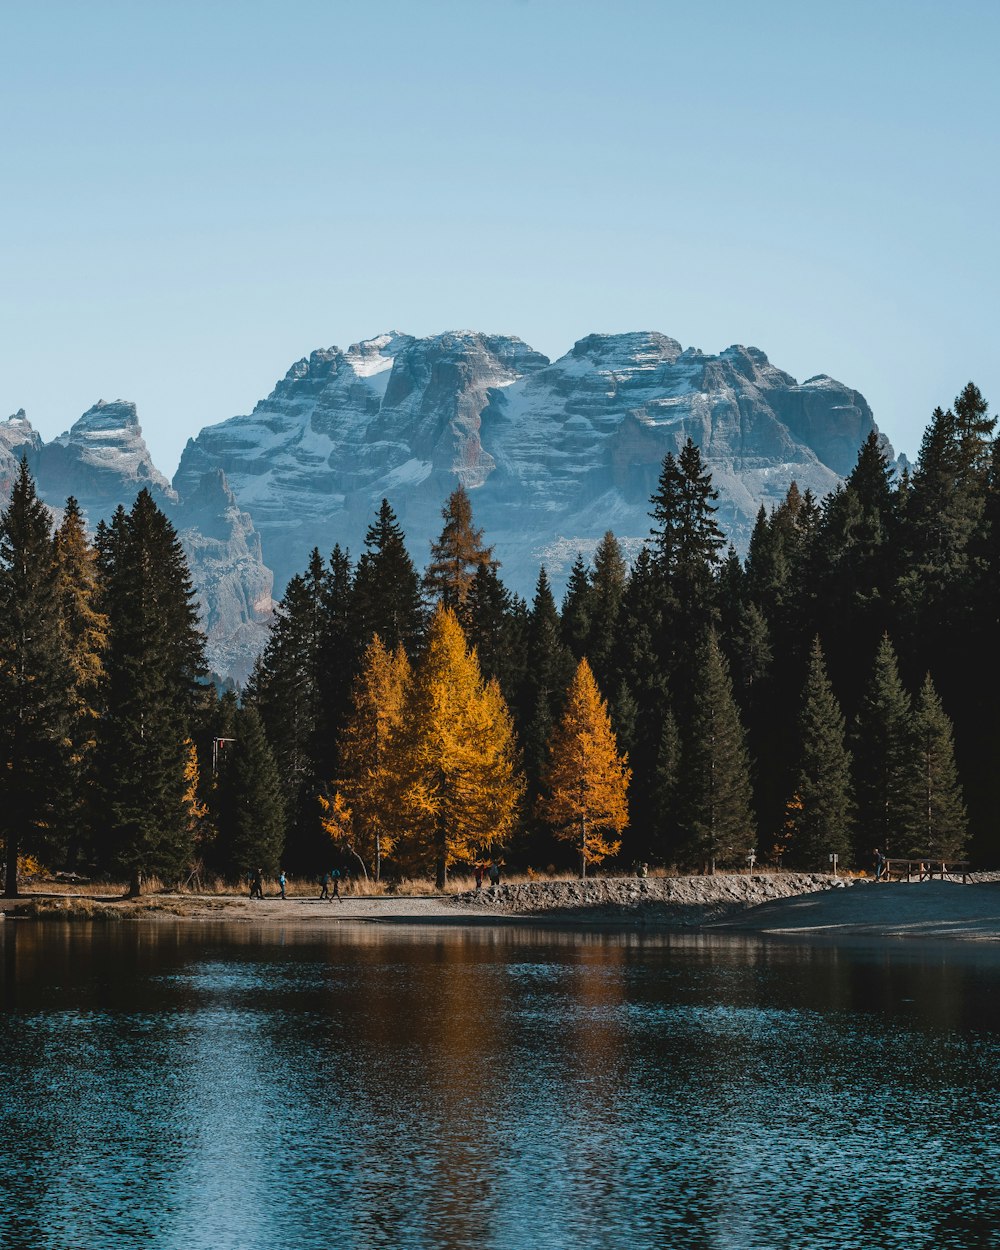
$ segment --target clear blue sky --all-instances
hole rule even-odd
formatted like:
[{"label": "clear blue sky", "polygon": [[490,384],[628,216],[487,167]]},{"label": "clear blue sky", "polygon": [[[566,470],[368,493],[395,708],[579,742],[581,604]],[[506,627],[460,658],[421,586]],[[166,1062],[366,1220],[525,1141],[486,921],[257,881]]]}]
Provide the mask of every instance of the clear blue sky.
[{"label": "clear blue sky", "polygon": [[158,465],[171,474],[185,440],[204,425],[250,409],[297,357],[394,328],[420,335],[458,327],[515,333],[553,357],[588,332],[654,328],[711,352],[737,341],[758,346],[799,379],[824,371],[863,391],[896,447],[914,453],[927,415],[972,377],[998,407],[997,311],[1000,174],[996,72],[1000,11],[998,2],[724,3],[561,0],[384,0],[380,3],[294,0],[121,0],[1,0],[0,416],[22,406],[46,438],[59,433],[96,399],[133,398]]}]

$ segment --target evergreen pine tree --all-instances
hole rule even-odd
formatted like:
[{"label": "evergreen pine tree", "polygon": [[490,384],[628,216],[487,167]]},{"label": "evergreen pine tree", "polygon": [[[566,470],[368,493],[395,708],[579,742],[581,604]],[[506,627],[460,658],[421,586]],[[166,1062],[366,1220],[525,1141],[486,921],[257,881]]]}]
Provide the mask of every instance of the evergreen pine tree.
[{"label": "evergreen pine tree", "polygon": [[104,674],[104,654],[108,640],[108,618],[100,609],[100,584],[96,549],[88,542],[78,501],[70,497],[55,535],[53,547],[59,609],[60,644],[71,673],[71,714],[68,729],[59,826],[64,832],[68,864],[79,867],[91,838],[91,828],[99,816],[88,801],[93,797],[92,772],[100,711],[100,684]]},{"label": "evergreen pine tree", "polygon": [[[809,491],[801,492],[793,481],[781,503],[768,515],[762,507],[751,539],[744,582],[746,617],[736,623],[735,631],[746,630],[740,643],[745,659],[734,658],[734,677],[740,703],[744,710],[755,767],[755,807],[759,829],[777,829],[783,824],[789,782],[787,761],[797,755],[796,716],[808,643],[808,604],[812,583],[812,548],[819,520],[819,511]],[[761,671],[766,648],[771,655],[765,671]]]},{"label": "evergreen pine tree", "polygon": [[717,623],[715,575],[724,538],[716,520],[718,491],[713,488],[710,474],[704,467],[699,449],[689,437],[676,460],[669,452],[664,460],[657,491],[651,498],[653,520],[657,523],[651,531],[657,589],[660,601],[660,628],[656,637],[663,672],[674,690],[687,692],[692,657],[705,630]]},{"label": "evergreen pine tree", "polygon": [[857,463],[843,486],[831,494],[823,503],[821,520],[812,543],[809,583],[811,631],[822,629],[828,666],[850,712],[856,712],[864,681],[855,659],[858,654],[871,654],[882,634],[895,627],[894,595],[897,570],[894,559],[897,525],[896,499],[890,483],[894,473],[878,433],[870,432],[859,452]]},{"label": "evergreen pine tree", "polygon": [[755,831],[751,807],[752,796],[744,732],[734,700],[728,668],[714,631],[710,631],[696,653],[690,724],[682,745],[680,789],[680,826],[686,838],[689,854],[713,872],[716,864],[732,865],[754,845]]},{"label": "evergreen pine tree", "polygon": [[331,554],[328,568],[322,579],[318,630],[317,673],[317,724],[314,736],[314,753],[317,772],[321,776],[335,775],[338,767],[336,745],[350,711],[353,681],[360,661],[354,617],[353,576],[349,553],[336,544]]},{"label": "evergreen pine tree", "polygon": [[565,695],[574,667],[572,655],[562,641],[560,620],[544,565],[540,570],[528,623],[526,672],[519,701],[526,770],[530,788],[536,785],[545,756],[548,739],[561,712]]},{"label": "evergreen pine tree", "polygon": [[988,411],[989,405],[977,386],[969,381],[954,402],[955,426],[958,444],[958,457],[962,479],[982,478],[988,470],[991,456],[991,443],[997,419],[990,416]]},{"label": "evergreen pine tree", "polygon": [[955,761],[951,723],[944,710],[928,673],[917,700],[913,724],[909,775],[906,796],[906,827],[908,838],[907,852],[911,855],[946,861],[960,857],[964,851],[967,837],[967,818]]},{"label": "evergreen pine tree", "polygon": [[22,457],[8,507],[0,515],[0,828],[5,842],[5,886],[7,897],[16,897],[18,853],[45,851],[45,835],[59,815],[55,807],[60,787],[52,782],[65,774],[67,736],[75,709],[72,669],[62,648],[61,600],[53,556],[50,516],[37,496],[26,460]]},{"label": "evergreen pine tree", "polygon": [[571,843],[578,851],[581,877],[586,877],[587,865],[599,863],[620,849],[620,835],[628,822],[627,790],[631,774],[625,757],[619,754],[606,704],[600,694],[586,658],[579,662],[567,694],[564,711],[552,735],[542,779],[543,795],[538,807],[541,817],[553,826],[558,837]]},{"label": "evergreen pine tree", "polygon": [[483,675],[488,680],[495,677],[507,704],[514,706],[524,683],[527,664],[528,611],[524,599],[511,595],[502,582],[495,568],[481,565],[477,570],[467,602],[469,624],[466,632],[471,646],[475,648]]},{"label": "evergreen pine tree", "polygon": [[357,564],[354,585],[354,608],[359,654],[377,632],[387,649],[393,651],[401,644],[411,656],[420,643],[424,626],[424,615],[418,574],[406,549],[403,532],[388,501],[383,499],[377,520],[368,527],[364,542],[364,550]]},{"label": "evergreen pine tree", "polygon": [[121,510],[102,532],[99,550],[103,587],[103,606],[109,621],[109,644],[102,687],[103,712],[96,751],[107,827],[105,842],[99,849],[103,865],[128,874],[135,892],[149,873],[175,879],[192,858],[193,842],[189,802],[190,734],[202,692],[199,683],[204,674],[204,645],[185,557],[173,526],[156,505],[148,490],[142,490],[128,515]]},{"label": "evergreen pine tree", "polygon": [[321,557],[314,549],[306,573],[292,577],[276,613],[268,642],[249,680],[243,702],[257,708],[280,775],[285,822],[285,862],[294,872],[314,872],[327,854],[328,840],[322,829],[317,799],[334,764],[324,733],[321,675],[327,657],[324,646],[326,618],[322,601],[329,584]]},{"label": "evergreen pine tree", "polygon": [[576,660],[583,658],[587,650],[591,629],[591,608],[592,594],[589,574],[582,555],[578,554],[572,566],[563,601],[561,616],[561,629],[563,641]]},{"label": "evergreen pine tree", "polygon": [[911,770],[912,707],[910,699],[901,681],[894,649],[886,634],[880,643],[870,684],[859,711],[854,739],[856,814],[855,863],[867,862],[874,846],[888,854],[902,848],[906,844],[907,790],[912,781]]},{"label": "evergreen pine tree", "polygon": [[589,614],[590,631],[585,651],[600,689],[610,690],[613,686],[613,656],[617,624],[628,576],[628,567],[620,543],[609,529],[602,538],[594,553]]},{"label": "evergreen pine tree", "polygon": [[627,750],[633,770],[633,783],[629,792],[632,848],[641,854],[658,855],[666,832],[659,824],[662,809],[655,777],[665,711],[671,705],[657,641],[663,627],[663,601],[650,547],[642,547],[630,573],[616,618],[614,647],[608,667],[613,675],[611,715],[623,749]]},{"label": "evergreen pine tree", "polygon": [[281,864],[285,830],[285,812],[278,772],[257,708],[249,707],[235,709],[232,725],[232,740],[220,755],[213,815],[217,830],[214,859],[229,878],[242,877],[258,868],[273,876]]},{"label": "evergreen pine tree", "polygon": [[654,821],[651,828],[652,836],[641,849],[660,863],[668,864],[674,862],[679,848],[679,789],[682,776],[682,745],[677,721],[671,708],[666,706],[663,716],[663,724],[655,766],[652,790],[654,810]]},{"label": "evergreen pine tree", "polygon": [[799,756],[796,776],[787,808],[789,835],[788,860],[801,868],[823,870],[828,866],[830,853],[836,853],[842,863],[847,861],[850,851],[849,832],[852,818],[851,771],[849,754],[845,742],[845,722],[828,677],[820,641],[817,636],[812,648],[799,721]]}]

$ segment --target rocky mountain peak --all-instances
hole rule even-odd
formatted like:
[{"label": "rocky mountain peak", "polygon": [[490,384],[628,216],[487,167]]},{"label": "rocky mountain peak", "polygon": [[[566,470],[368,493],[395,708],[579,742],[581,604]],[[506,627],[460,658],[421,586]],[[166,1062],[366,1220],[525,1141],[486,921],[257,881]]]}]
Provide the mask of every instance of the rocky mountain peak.
[{"label": "rocky mountain peak", "polygon": [[592,334],[576,342],[568,355],[575,360],[585,359],[591,361],[599,368],[614,370],[626,369],[631,370],[654,369],[665,362],[671,363],[681,355],[683,350],[681,344],[672,338],[656,331],[612,334]]},{"label": "rocky mountain peak", "polygon": [[[134,488],[133,495],[146,486],[161,500],[176,501],[176,495],[168,481],[153,463],[144,439],[134,403],[118,400],[111,403],[99,400],[66,431],[40,450],[37,468],[39,486],[46,496],[76,494],[85,510],[102,515],[110,499],[118,500],[123,492]],[[62,489],[74,482],[76,489]]]},{"label": "rocky mountain peak", "polygon": [[802,384],[773,365],[759,348],[734,345],[713,356],[655,331],[587,335],[560,359],[551,362],[517,337],[458,330],[422,338],[395,333],[312,354],[298,363],[252,413],[207,428],[186,448],[173,485],[187,497],[210,469],[224,468],[240,506],[252,514],[279,592],[314,544],[328,551],[336,541],[356,549],[383,496],[391,499],[419,563],[440,527],[441,504],[458,481],[472,492],[476,516],[502,560],[510,586],[530,594],[540,559],[557,566],[589,551],[609,526],[628,544],[648,534],[648,503],[664,455],[690,436],[699,444],[721,494],[720,517],[738,546],[745,545],[759,504],[779,501],[793,478],[822,496],[849,470],[874,419],[862,395],[830,379]]},{"label": "rocky mountain peak", "polygon": [[34,430],[23,408],[0,423],[0,501],[6,501],[14,482],[21,457],[26,454],[31,461],[43,443],[39,434]]},{"label": "rocky mountain peak", "polygon": [[39,435],[32,426],[26,415],[25,410],[22,408],[0,423],[0,457],[6,455],[15,455],[15,459],[25,452],[37,450],[42,441]]}]

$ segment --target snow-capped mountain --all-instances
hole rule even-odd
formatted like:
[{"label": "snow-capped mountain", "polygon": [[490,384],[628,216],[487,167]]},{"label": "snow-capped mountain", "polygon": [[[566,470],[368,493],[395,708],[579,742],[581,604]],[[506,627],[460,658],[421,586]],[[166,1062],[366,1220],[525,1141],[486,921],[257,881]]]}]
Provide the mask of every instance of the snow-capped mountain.
[{"label": "snow-capped mountain", "polygon": [[507,583],[527,594],[544,560],[557,580],[578,551],[589,552],[609,526],[632,549],[649,531],[648,505],[665,452],[678,449],[688,435],[698,442],[720,492],[720,520],[738,547],[744,548],[759,504],[779,501],[792,479],[822,496],[851,468],[862,439],[875,427],[870,409],[860,393],[823,375],[799,384],[754,348],[732,347],[710,356],[654,332],[587,336],[555,363],[513,337],[457,332],[420,339],[393,333],[339,350],[318,351],[298,362],[251,414],[205,428],[185,449],[173,486],[182,497],[208,468],[223,468],[239,504],[252,513],[279,588],[301,567],[314,544],[326,553],[337,540],[355,552],[383,496],[393,504],[420,565],[441,525],[441,504],[458,481],[470,490],[477,520],[496,549]]},{"label": "snow-capped mountain", "polygon": [[95,523],[97,519],[109,517],[121,501],[129,506],[141,489],[148,488],[160,505],[176,503],[177,497],[168,480],[153,464],[141,430],[135,404],[119,400],[111,403],[100,400],[83,414],[67,431],[40,447],[33,465],[39,492],[49,503],[62,502],[70,495],[75,496]]},{"label": "snow-capped mountain", "polygon": [[871,411],[860,393],[824,375],[799,383],[755,349],[735,346],[711,356],[655,332],[587,336],[554,363],[515,337],[461,331],[420,338],[394,332],[341,349],[321,350],[297,362],[253,412],[205,428],[188,443],[171,486],[151,461],[133,403],[97,403],[52,443],[43,443],[22,411],[0,424],[0,497],[6,497],[19,456],[26,453],[44,499],[56,509],[75,494],[93,526],[147,486],[177,527],[191,563],[214,671],[243,680],[268,634],[274,585],[280,593],[315,545],[326,555],[337,541],[356,554],[384,496],[396,509],[418,566],[426,563],[429,541],[441,531],[441,505],[459,481],[470,491],[477,521],[496,550],[508,586],[530,595],[541,562],[547,563],[557,590],[577,551],[588,555],[609,527],[633,553],[649,532],[649,503],[665,452],[678,450],[689,435],[699,444],[720,494],[720,520],[737,547],[744,550],[759,505],[779,502],[792,479],[822,497],[851,469],[862,440],[875,428]]},{"label": "snow-capped mountain", "polygon": [[26,416],[24,409],[20,410],[0,423],[0,501],[7,501],[22,455],[32,457],[42,445],[42,439],[33,428]]}]

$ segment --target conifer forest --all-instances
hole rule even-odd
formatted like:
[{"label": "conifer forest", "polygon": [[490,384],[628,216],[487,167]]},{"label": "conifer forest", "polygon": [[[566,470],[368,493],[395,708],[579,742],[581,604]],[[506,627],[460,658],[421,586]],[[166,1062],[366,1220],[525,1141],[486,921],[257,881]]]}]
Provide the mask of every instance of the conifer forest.
[{"label": "conifer forest", "polygon": [[870,868],[874,846],[894,855],[995,863],[1000,853],[996,790],[1000,742],[1000,450],[985,399],[971,382],[947,410],[934,410],[912,471],[891,467],[879,435],[868,436],[845,483],[823,500],[790,484],[781,504],[760,512],[744,560],[716,522],[715,490],[694,442],[665,457],[650,508],[650,538],[630,565],[613,532],[574,564],[560,605],[542,567],[530,602],[511,593],[461,486],[444,502],[441,531],[421,572],[388,500],[356,553],[314,551],[286,589],[267,645],[244,691],[219,691],[206,672],[195,595],[176,533],[146,490],[91,535],[73,498],[53,521],[23,461],[0,526],[0,814],[7,892],[16,892],[18,860],[125,880],[183,880],[200,870],[235,879],[256,867],[313,876],[334,861],[374,879],[426,876],[443,885],[451,868],[493,857],[518,868],[629,871],[637,863],[706,870],[758,862],[825,871],[834,852],[843,866]]}]

